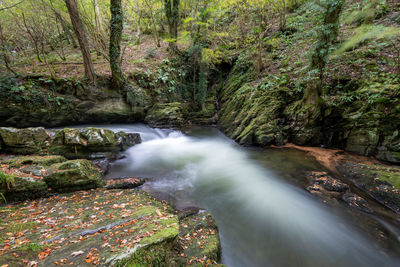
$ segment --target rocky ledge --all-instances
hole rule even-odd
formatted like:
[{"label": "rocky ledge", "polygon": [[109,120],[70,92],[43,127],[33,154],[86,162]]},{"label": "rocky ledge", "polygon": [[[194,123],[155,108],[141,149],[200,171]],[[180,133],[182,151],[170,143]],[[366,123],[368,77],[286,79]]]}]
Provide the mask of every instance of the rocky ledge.
[{"label": "rocky ledge", "polygon": [[61,155],[71,159],[84,158],[88,159],[105,158],[113,158],[120,152],[136,144],[141,143],[140,135],[136,133],[129,133],[121,132],[115,133],[111,130],[91,127],[79,129],[67,128],[56,130],[48,130],[41,127],[35,128],[27,128],[21,129],[5,127],[0,127],[0,151],[7,153],[16,154]]},{"label": "rocky ledge", "polygon": [[92,266],[184,266],[197,264],[201,266],[217,264],[220,256],[220,244],[217,227],[212,217],[208,213],[199,211],[189,215],[179,216],[168,203],[158,201],[146,193],[134,189],[122,190],[112,190],[99,189],[59,195],[37,201],[0,207],[0,266],[54,266],[59,265]]}]

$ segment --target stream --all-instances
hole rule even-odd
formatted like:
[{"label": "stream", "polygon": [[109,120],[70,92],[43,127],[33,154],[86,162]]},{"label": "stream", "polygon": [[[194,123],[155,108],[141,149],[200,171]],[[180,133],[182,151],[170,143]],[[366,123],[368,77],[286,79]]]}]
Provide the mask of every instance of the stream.
[{"label": "stream", "polygon": [[373,202],[374,215],[369,215],[352,209],[339,202],[334,205],[322,202],[306,191],[307,182],[305,172],[313,170],[326,170],[314,159],[303,152],[291,150],[249,148],[241,147],[214,128],[189,128],[181,131],[157,129],[139,125],[95,125],[117,131],[136,132],[141,134],[143,143],[130,148],[124,153],[125,157],[113,163],[107,177],[145,177],[150,179],[141,188],[158,198],[167,200],[176,208],[200,207],[210,212],[218,224],[222,247],[222,263],[232,267],[243,266],[400,266],[398,259],[400,248],[397,234],[399,218]]}]

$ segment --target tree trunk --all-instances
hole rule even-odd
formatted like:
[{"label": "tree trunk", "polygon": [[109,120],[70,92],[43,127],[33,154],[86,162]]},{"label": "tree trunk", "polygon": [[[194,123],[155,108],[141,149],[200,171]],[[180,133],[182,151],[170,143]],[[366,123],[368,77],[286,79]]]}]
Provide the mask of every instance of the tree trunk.
[{"label": "tree trunk", "polygon": [[80,17],[76,2],[75,0],[65,0],[74,30],[77,37],[82,54],[83,60],[84,61],[85,75],[91,83],[95,82],[95,73],[92,61],[90,52],[89,45],[86,34],[83,27],[82,21]]},{"label": "tree trunk", "polygon": [[111,19],[110,42],[109,52],[110,56],[110,63],[111,71],[112,75],[111,80],[112,87],[116,89],[122,89],[125,82],[122,72],[121,67],[121,49],[120,45],[122,37],[123,25],[123,13],[122,9],[121,0],[111,0],[110,11],[111,9]]},{"label": "tree trunk", "polygon": [[179,14],[179,8],[180,0],[164,0],[165,9],[167,21],[168,21],[169,33],[170,39],[174,39],[172,40],[174,41],[169,43],[173,46],[171,47],[176,47],[176,41],[178,37]]}]

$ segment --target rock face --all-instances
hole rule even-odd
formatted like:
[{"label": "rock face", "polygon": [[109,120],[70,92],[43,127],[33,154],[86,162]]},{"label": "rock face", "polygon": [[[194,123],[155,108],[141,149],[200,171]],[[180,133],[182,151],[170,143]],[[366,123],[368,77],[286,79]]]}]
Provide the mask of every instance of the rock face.
[{"label": "rock face", "polygon": [[90,161],[86,160],[72,160],[64,162],[54,164],[47,170],[47,174],[44,178],[44,180],[49,187],[58,192],[70,192],[78,190],[84,190],[96,188],[101,187],[104,185],[103,177],[94,165]]},{"label": "rock face", "polygon": [[120,132],[115,134],[112,130],[90,127],[81,129],[66,128],[59,130],[46,130],[43,128],[28,128],[24,129],[8,128],[0,128],[0,138],[3,144],[2,150],[9,153],[20,154],[47,154],[62,155],[68,158],[88,158],[92,159],[97,158],[113,157],[119,152],[133,145],[141,142],[140,135],[135,133],[128,133]]},{"label": "rock face", "polygon": [[[169,204],[158,201],[146,193],[134,189],[124,190],[107,190],[99,189],[55,196],[41,201],[0,207],[0,222],[5,222],[4,227],[0,228],[0,241],[2,245],[0,252],[0,265],[23,266],[32,261],[37,262],[38,266],[68,265],[79,266],[183,266],[189,264],[212,265],[219,258],[220,246],[216,225],[208,213],[196,213],[179,220]],[[19,225],[16,231],[14,225]]]},{"label": "rock face", "polygon": [[182,103],[174,102],[175,103],[156,104],[150,108],[145,118],[145,122],[150,125],[155,126],[181,126],[184,122],[185,109],[182,107]]}]

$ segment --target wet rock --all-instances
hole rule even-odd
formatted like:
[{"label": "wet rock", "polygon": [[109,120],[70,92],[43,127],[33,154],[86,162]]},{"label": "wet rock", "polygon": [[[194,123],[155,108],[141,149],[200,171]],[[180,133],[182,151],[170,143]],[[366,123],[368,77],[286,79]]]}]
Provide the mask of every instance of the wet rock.
[{"label": "wet rock", "polygon": [[126,150],[128,148],[137,144],[140,144],[142,141],[139,133],[126,133],[122,131],[115,133],[115,137],[117,140],[118,144],[120,144],[122,150]]},{"label": "wet rock", "polygon": [[[13,236],[3,243],[9,249],[2,251],[0,259],[0,265],[21,266],[23,261],[29,262],[34,261],[38,262],[38,266],[70,265],[77,266],[174,266],[169,264],[172,246],[179,233],[179,224],[178,219],[168,204],[159,202],[146,193],[134,190],[105,190],[82,191],[72,194],[57,195],[42,201],[4,207],[0,207],[0,220],[9,222],[4,228],[0,228],[0,237],[7,236],[6,233],[13,232]],[[19,235],[10,230],[13,225],[18,225],[24,235]],[[28,240],[36,250],[27,250],[23,240]]]},{"label": "wet rock", "polygon": [[105,158],[100,158],[102,159],[97,159],[92,161],[93,164],[100,169],[103,174],[106,174],[109,170],[110,166],[110,162],[109,159]]},{"label": "wet rock", "polygon": [[136,178],[118,178],[114,179],[110,179],[106,180],[106,188],[109,189],[129,189],[138,187],[144,184],[145,182],[145,180],[144,179]]},{"label": "wet rock", "polygon": [[311,172],[308,176],[308,177],[312,182],[314,186],[313,188],[309,188],[312,190],[316,190],[317,187],[315,187],[316,185],[321,185],[325,190],[329,191],[340,192],[344,192],[348,190],[349,186],[346,184],[338,180],[331,177],[325,172]]},{"label": "wet rock", "polygon": [[87,160],[72,160],[64,162],[51,165],[49,169],[47,170],[47,174],[44,178],[46,184],[54,190],[58,192],[70,192],[78,190],[83,190],[96,188],[104,186],[103,178],[100,172],[94,165],[94,164]]},{"label": "wet rock", "polygon": [[381,164],[367,164],[359,163],[345,162],[336,167],[346,178],[350,180],[358,187],[370,195],[379,202],[396,212],[400,214],[400,197],[399,193],[400,187],[400,167],[396,166],[389,166]]},{"label": "wet rock", "polygon": [[342,197],[342,198],[349,206],[360,210],[368,213],[372,213],[373,211],[368,207],[368,203],[361,197],[359,195],[355,194],[348,192],[350,193],[345,193]]},{"label": "wet rock", "polygon": [[126,103],[123,99],[119,99],[113,98],[114,99],[109,99],[96,103],[93,107],[85,112],[90,116],[92,120],[97,121],[111,121],[109,122],[118,121],[129,121],[142,115],[141,113],[138,113],[131,109],[130,105]]}]

